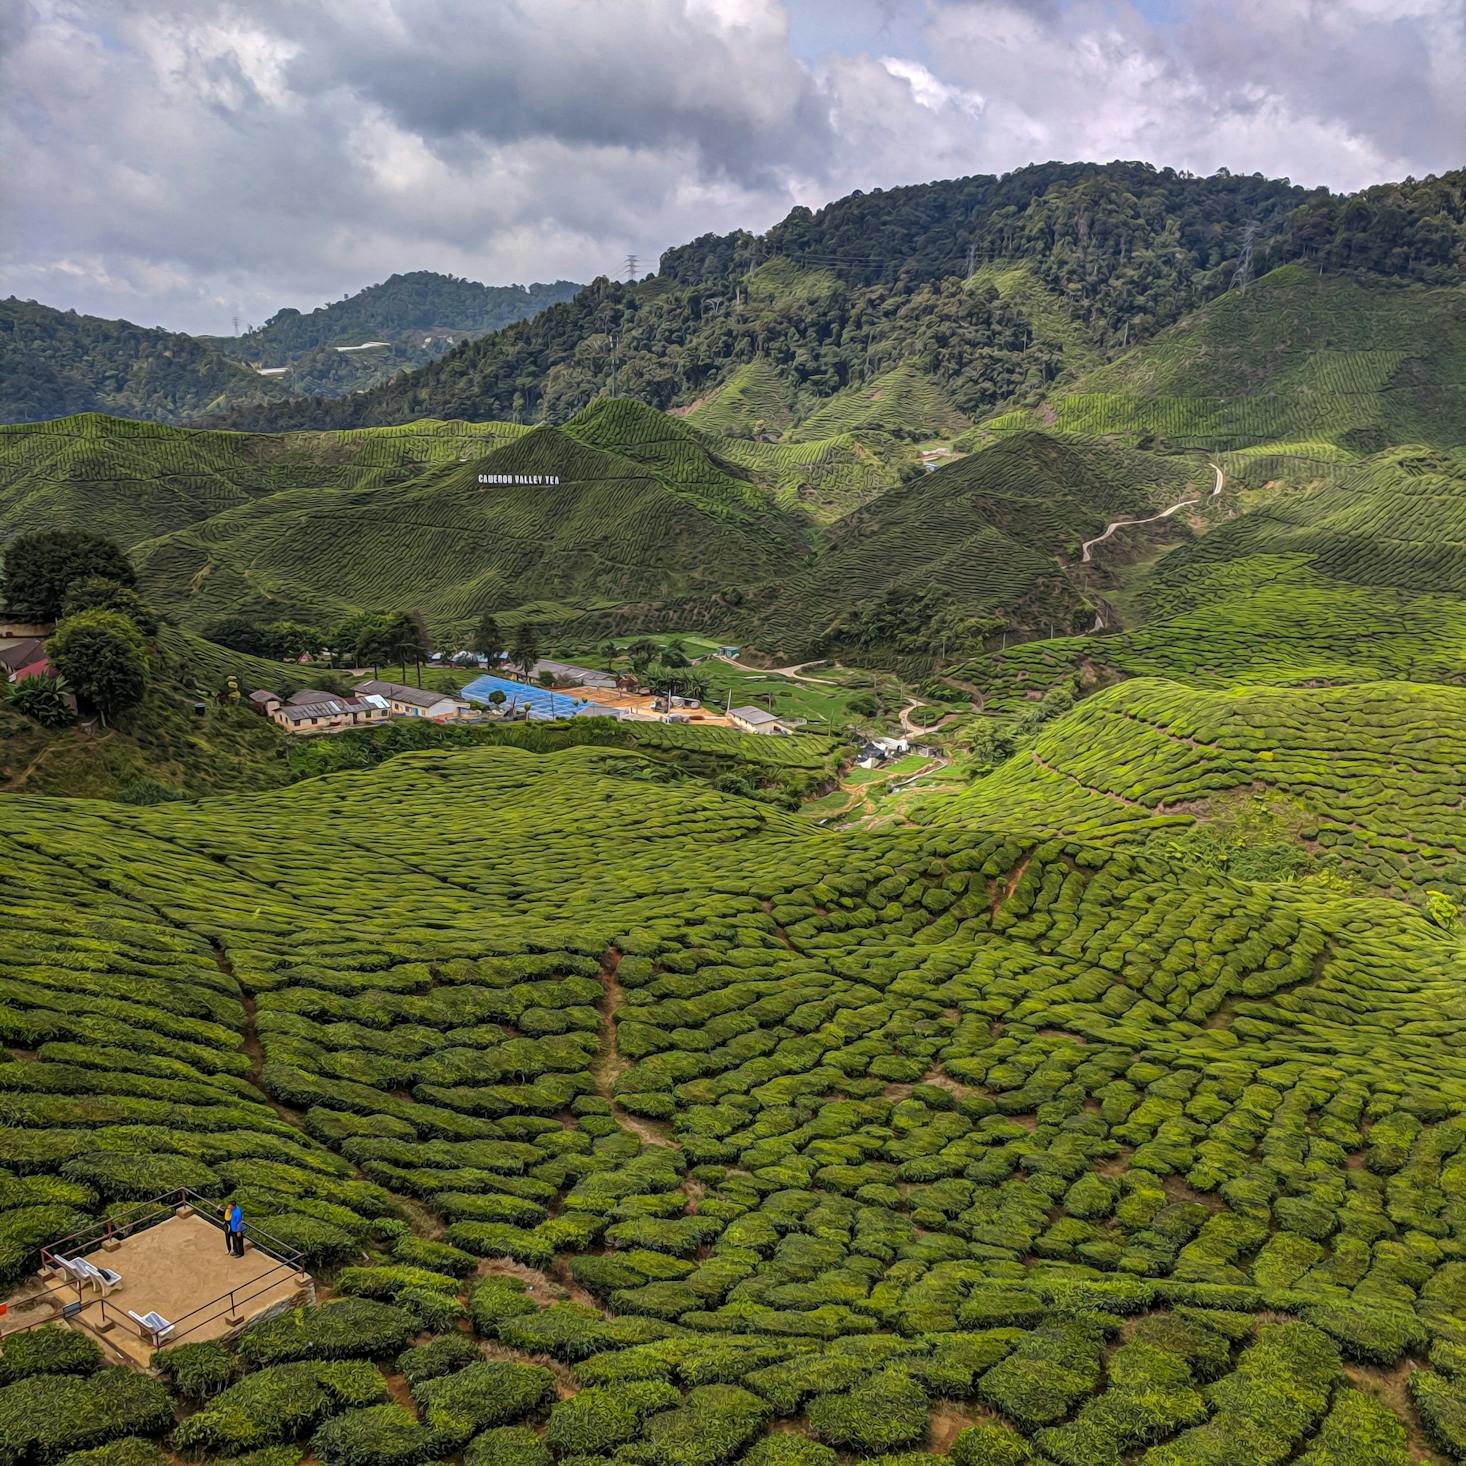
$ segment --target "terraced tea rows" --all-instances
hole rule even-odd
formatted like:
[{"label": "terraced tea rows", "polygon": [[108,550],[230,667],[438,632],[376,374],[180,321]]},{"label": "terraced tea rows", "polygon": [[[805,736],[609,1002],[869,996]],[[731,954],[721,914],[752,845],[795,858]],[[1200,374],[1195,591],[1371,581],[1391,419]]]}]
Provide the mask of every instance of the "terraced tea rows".
[{"label": "terraced tea rows", "polygon": [[[1097,844],[959,828],[837,836],[741,800],[648,780],[637,756],[596,748],[545,757],[497,749],[413,756],[276,794],[150,810],[12,800],[0,844],[17,918],[0,936],[4,1215],[13,1273],[42,1229],[150,1190],[136,1158],[216,1194],[237,1189],[325,1265],[348,1250],[377,1249],[378,1265],[342,1269],[337,1287],[359,1298],[247,1338],[222,1378],[253,1370],[175,1433],[184,1449],[219,1455],[315,1434],[325,1466],[429,1462],[466,1446],[469,1463],[599,1457],[632,1466],[831,1465],[830,1450],[876,1456],[950,1446],[955,1460],[1048,1462],[1407,1461],[1430,1440],[1460,1457],[1466,1384],[1466,1100],[1461,941],[1392,905],[1198,876]],[[425,1329],[442,1335],[399,1361],[412,1406],[387,1405],[368,1377],[303,1376],[300,1413],[282,1412],[279,1370],[329,1336],[343,1355],[392,1355]],[[453,1332],[465,1300],[489,1358]],[[129,1416],[142,1436],[166,1428],[154,1409]]]},{"label": "terraced tea rows", "polygon": [[1214,451],[1306,439],[1324,440],[1353,457],[1399,443],[1424,443],[1448,449],[1466,443],[1466,384],[1459,369],[1466,347],[1466,294],[1459,285],[1438,289],[1410,286],[1379,293],[1345,278],[1321,278],[1300,265],[1287,265],[1256,281],[1246,293],[1227,292],[1133,351],[1088,373],[1039,412],[1012,412],[983,425],[995,433],[1051,424],[1061,431],[1087,434],[1162,435],[1174,444]]},{"label": "terraced tea rows", "polygon": [[1263,689],[1208,692],[1141,678],[1100,692],[1042,731],[1034,744],[957,799],[933,805],[934,818],[984,825],[1000,820],[1017,827],[1130,845],[1257,805],[1271,812],[1277,825],[1275,837],[1322,861],[1324,868],[1355,875],[1371,890],[1415,896],[1439,889],[1466,905],[1466,690],[1389,682],[1326,690]]}]

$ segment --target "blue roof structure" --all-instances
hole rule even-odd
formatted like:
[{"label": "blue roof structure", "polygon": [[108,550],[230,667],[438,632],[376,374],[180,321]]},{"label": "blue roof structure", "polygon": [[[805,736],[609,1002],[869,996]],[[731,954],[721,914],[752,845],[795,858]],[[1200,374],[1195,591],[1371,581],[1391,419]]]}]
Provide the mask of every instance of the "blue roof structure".
[{"label": "blue roof structure", "polygon": [[544,720],[594,715],[613,716],[610,710],[597,709],[585,699],[490,674],[484,674],[470,681],[462,690],[460,695],[476,703],[489,704],[489,695],[496,690],[504,693],[503,711],[524,711],[529,717]]}]

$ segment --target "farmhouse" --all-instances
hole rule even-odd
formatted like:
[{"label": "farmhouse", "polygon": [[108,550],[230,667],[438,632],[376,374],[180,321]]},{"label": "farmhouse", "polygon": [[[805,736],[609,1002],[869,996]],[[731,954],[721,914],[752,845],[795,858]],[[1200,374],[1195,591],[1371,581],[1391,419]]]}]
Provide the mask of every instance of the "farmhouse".
[{"label": "farmhouse", "polygon": [[729,709],[728,718],[734,726],[745,732],[767,735],[786,735],[792,730],[775,715],[767,710],[752,705]]},{"label": "farmhouse", "polygon": [[473,716],[470,704],[455,695],[413,687],[409,685],[370,679],[356,685],[355,692],[360,696],[377,696],[386,700],[391,716],[409,718],[427,718],[439,722],[459,720]]},{"label": "farmhouse", "polygon": [[264,716],[269,717],[281,704],[281,697],[273,691],[261,689],[250,693],[246,700],[247,705]]},{"label": "farmhouse", "polygon": [[293,700],[283,705],[274,706],[269,715],[272,720],[288,732],[302,734],[341,731],[353,727],[374,726],[385,722],[390,715],[388,701],[382,696],[364,696],[346,699],[327,697],[319,701],[298,703]]}]

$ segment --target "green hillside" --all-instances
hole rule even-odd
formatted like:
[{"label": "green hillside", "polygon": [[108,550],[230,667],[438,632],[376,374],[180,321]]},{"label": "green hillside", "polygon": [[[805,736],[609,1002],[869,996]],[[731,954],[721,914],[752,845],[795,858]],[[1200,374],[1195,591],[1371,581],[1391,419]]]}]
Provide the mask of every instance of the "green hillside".
[{"label": "green hillside", "polygon": [[911,366],[904,364],[831,396],[806,418],[790,436],[793,442],[806,442],[848,432],[871,431],[917,440],[949,436],[968,426],[968,419],[957,409],[936,381]]},{"label": "green hillside", "polygon": [[32,422],[77,413],[102,412],[155,421],[180,421],[218,411],[242,401],[284,396],[280,384],[225,356],[207,342],[179,333],[78,314],[11,297],[0,302],[0,424]]},{"label": "green hillside", "polygon": [[[217,514],[205,522],[137,545],[133,552],[149,596],[192,625],[229,613],[289,616],[321,622],[353,609],[396,605],[405,596],[437,622],[469,622],[482,608],[534,607],[540,620],[566,619],[677,602],[695,622],[716,614],[724,589],[752,595],[803,554],[801,523],[775,510],[756,487],[715,460],[694,430],[629,402],[598,404],[564,429],[538,428],[467,462],[427,468],[403,483],[287,489]],[[558,478],[559,483],[480,484],[479,475]]]},{"label": "green hillside", "polygon": [[689,405],[671,410],[703,430],[731,437],[760,439],[779,436],[796,421],[793,384],[761,357],[735,367],[721,383]]},{"label": "green hillside", "polygon": [[[1041,731],[1036,741],[962,795],[934,806],[934,818],[981,828],[996,820],[1033,831],[1156,850],[1194,853],[1198,861],[1282,880],[1303,872],[1349,877],[1374,890],[1419,899],[1437,889],[1466,905],[1466,825],[1459,816],[1466,790],[1466,689],[1390,681],[1320,689],[1250,687],[1208,692],[1142,677],[1099,692]],[[1219,831],[1216,840],[1200,838],[1207,828]]]},{"label": "green hillside", "polygon": [[1007,415],[984,425],[993,432],[1042,425],[1076,433],[1161,437],[1176,445],[1216,451],[1256,449],[1308,458],[1353,457],[1405,442],[1448,448],[1466,443],[1466,287],[1395,286],[1385,290],[1292,265],[1275,270],[1242,291],[1232,291],[1108,365],[1096,368],[1034,412]]},{"label": "green hillside", "polygon": [[759,644],[775,655],[841,651],[856,658],[899,653],[929,659],[948,636],[953,647],[979,643],[984,632],[1003,626],[1079,628],[1093,623],[1094,605],[1061,563],[1077,558],[1082,539],[1099,533],[1110,518],[1149,511],[1159,499],[1194,487],[1206,471],[1200,461],[1147,454],[1106,443],[1067,441],[1037,433],[1019,434],[886,493],[834,526],[828,550],[793,577],[759,626]]},{"label": "green hillside", "polygon": [[418,755],[275,793],[139,811],[81,801],[10,800],[0,844],[10,917],[0,938],[8,1125],[0,1129],[0,1266],[18,1278],[43,1240],[174,1184],[242,1200],[251,1226],[290,1241],[333,1281],[334,1301],[250,1330],[208,1366],[223,1395],[175,1418],[166,1377],[124,1396],[111,1371],[0,1385],[11,1451],[58,1453],[123,1430],[207,1459],[281,1442],[336,1461],[341,1443],[384,1439],[420,1460],[531,1449],[536,1425],[561,1461],[618,1440],[657,1466],[800,1460],[953,1447],[953,1459],[1189,1463],[1334,1457],[1407,1466],[1439,1445],[1460,1456],[1463,1214],[1462,943],[1395,903],[1236,882],[1084,842],[973,829],[839,836],[708,790],[656,783],[636,755],[592,748],[548,756],[494,749]]},{"label": "green hillside", "polygon": [[1134,628],[1115,634],[1040,641],[973,659],[959,674],[982,688],[994,708],[1014,708],[1053,685],[1086,687],[1121,676],[1160,676],[1204,687],[1224,687],[1239,682],[1299,687],[1390,680],[1459,684],[1466,682],[1466,567],[1459,544],[1466,503],[1466,460],[1419,447],[1381,454],[1312,490],[1286,492],[1161,557],[1144,573],[1137,599],[1144,619]]},{"label": "green hillside", "polygon": [[527,430],[510,424],[418,422],[402,428],[337,434],[254,435],[187,430],[89,413],[28,425],[0,426],[0,539],[45,528],[70,525],[94,529],[126,545],[201,522],[210,516],[275,493],[296,489],[363,489],[405,481],[428,466],[469,462]]},{"label": "green hillside", "polygon": [[[1457,286],[1466,227],[1460,172],[1385,186],[1344,197],[1255,176],[1197,178],[1136,163],[1035,165],[1010,172],[853,194],[813,213],[802,206],[765,234],[706,235],[662,255],[657,275],[635,284],[600,278],[575,297],[367,392],[336,400],[294,401],[225,415],[231,425],[255,428],[343,427],[400,422],[423,416],[567,421],[610,387],[614,360],[619,390],[662,410],[679,407],[710,415],[702,425],[745,435],[760,421],[768,432],[791,411],[796,422],[845,392],[841,423],[859,408],[874,379],[896,368],[918,372],[939,388],[941,412],[980,421],[1002,410],[1034,406],[1098,363],[1141,344],[1229,289],[1245,227],[1257,230],[1256,257],[1272,266],[1302,262],[1355,282],[1365,294],[1390,294],[1386,282]],[[1352,374],[1336,380],[1324,370],[1321,383],[1334,392],[1359,389]]]},{"label": "green hillside", "polygon": [[403,273],[306,313],[287,307],[241,336],[201,338],[230,358],[257,367],[286,370],[273,380],[292,395],[321,394],[330,397],[367,389],[402,371],[422,366],[461,343],[529,317],[548,306],[571,297],[582,287],[566,280],[545,284],[493,286],[430,271]]}]

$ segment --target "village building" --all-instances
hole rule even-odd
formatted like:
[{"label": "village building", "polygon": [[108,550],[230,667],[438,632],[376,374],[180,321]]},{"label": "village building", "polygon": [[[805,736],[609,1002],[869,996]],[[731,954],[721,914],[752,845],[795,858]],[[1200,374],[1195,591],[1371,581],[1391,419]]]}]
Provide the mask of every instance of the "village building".
[{"label": "village building", "polygon": [[370,679],[356,685],[355,692],[360,696],[379,696],[388,702],[391,716],[409,718],[424,718],[439,722],[473,719],[476,715],[469,702],[455,695],[407,685]]},{"label": "village building", "polygon": [[369,695],[352,698],[327,698],[313,702],[277,704],[270,712],[270,719],[290,733],[303,734],[344,731],[352,727],[375,726],[386,722],[390,715],[388,700],[380,696]]},{"label": "village building", "polygon": [[573,685],[601,688],[614,688],[617,684],[617,677],[611,672],[541,658],[530,668],[529,681],[542,681],[548,675],[557,686]]},{"label": "village building", "polygon": [[766,735],[786,735],[792,730],[789,726],[770,711],[753,706],[745,706],[730,709],[727,715],[732,725],[744,732]]},{"label": "village building", "polygon": [[261,689],[250,693],[246,699],[247,705],[264,716],[269,717],[281,704],[281,697],[273,691]]},{"label": "village building", "polygon": [[45,641],[35,637],[0,637],[0,674],[7,682],[15,682],[27,675],[34,675],[35,671],[46,669]]}]

